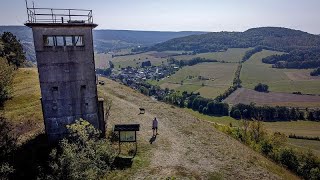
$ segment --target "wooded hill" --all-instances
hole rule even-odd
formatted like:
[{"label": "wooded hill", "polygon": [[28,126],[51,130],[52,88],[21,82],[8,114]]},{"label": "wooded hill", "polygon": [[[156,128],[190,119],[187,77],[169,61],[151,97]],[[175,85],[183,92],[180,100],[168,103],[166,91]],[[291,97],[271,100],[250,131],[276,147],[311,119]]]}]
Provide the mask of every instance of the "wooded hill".
[{"label": "wooded hill", "polygon": [[161,51],[168,50],[177,50],[194,51],[198,53],[207,52],[212,52],[224,50],[228,48],[244,48],[260,46],[265,46],[273,48],[282,51],[288,52],[292,50],[301,49],[305,49],[312,48],[320,46],[320,37],[316,35],[310,34],[302,31],[285,28],[275,27],[263,27],[259,28],[253,28],[248,30],[244,32],[215,32],[199,35],[193,35],[185,37],[180,38],[176,38],[163,43],[157,44],[149,49]]},{"label": "wooded hill", "polygon": [[[307,33],[302,31],[285,28],[275,27],[262,27],[260,28],[256,28],[250,29],[244,32],[215,32],[199,35],[193,35],[185,37],[173,39],[163,43],[158,44],[144,50],[154,50],[158,51],[173,50],[177,50],[192,51],[196,53],[212,52],[223,51],[229,48],[265,47],[265,48],[289,53],[289,55],[284,55],[276,57],[272,57],[275,63],[280,61],[289,62],[291,63],[281,63],[281,67],[280,65],[273,66],[277,68],[315,68],[320,66],[320,43],[320,36]],[[272,63],[271,60],[266,60],[265,63]]]}]

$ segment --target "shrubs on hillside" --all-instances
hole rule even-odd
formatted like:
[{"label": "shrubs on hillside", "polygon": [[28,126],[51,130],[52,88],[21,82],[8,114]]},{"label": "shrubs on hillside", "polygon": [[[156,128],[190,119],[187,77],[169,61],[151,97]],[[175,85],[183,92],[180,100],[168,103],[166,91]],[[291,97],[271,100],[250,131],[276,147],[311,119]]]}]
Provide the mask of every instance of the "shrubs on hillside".
[{"label": "shrubs on hillside", "polygon": [[251,121],[243,120],[243,126],[240,128],[234,128],[227,126],[215,124],[216,128],[217,128],[230,135],[257,151],[262,153],[290,170],[305,179],[320,179],[320,159],[310,152],[304,153],[291,148],[286,147],[285,144],[287,138],[284,134],[277,132],[270,134],[265,130],[261,121]]},{"label": "shrubs on hillside", "polygon": [[113,162],[116,156],[116,154],[109,143],[104,139],[100,139],[100,132],[93,127],[88,121],[80,120],[75,123],[67,126],[70,136],[66,139],[62,140],[59,145],[59,149],[54,149],[50,155],[51,159],[50,166],[51,170],[50,179],[100,179],[110,171]]},{"label": "shrubs on hillside", "polygon": [[13,169],[12,162],[13,152],[16,148],[16,144],[17,140],[12,131],[12,127],[10,123],[0,114],[0,179],[8,179],[9,175],[14,172],[14,167]]},{"label": "shrubs on hillside", "polygon": [[270,92],[268,91],[269,87],[269,86],[265,84],[259,83],[259,84],[255,86],[254,90],[260,92]]}]

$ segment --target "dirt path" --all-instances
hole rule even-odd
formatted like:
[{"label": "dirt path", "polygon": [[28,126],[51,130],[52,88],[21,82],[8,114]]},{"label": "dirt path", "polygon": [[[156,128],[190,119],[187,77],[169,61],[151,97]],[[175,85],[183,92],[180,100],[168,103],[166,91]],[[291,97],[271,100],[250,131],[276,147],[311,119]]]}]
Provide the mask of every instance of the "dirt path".
[{"label": "dirt path", "polygon": [[[138,136],[140,143],[150,149],[151,159],[150,165],[146,168],[137,172],[133,178],[134,179],[148,178],[146,179],[173,177],[185,177],[199,179],[207,179],[211,177],[221,176],[226,179],[279,179],[278,176],[261,167],[261,164],[267,164],[271,162],[237,141],[230,137],[213,128],[211,124],[200,120],[187,113],[183,109],[175,108],[167,104],[156,101],[133,90],[106,79],[106,85],[99,88],[102,93],[113,100],[113,105],[109,122],[108,121],[109,128],[118,123],[139,123],[141,126]],[[149,141],[152,135],[151,122],[154,117],[159,118],[159,134],[154,143],[150,144]],[[139,115],[139,107],[143,107],[147,110],[145,115]]]}]

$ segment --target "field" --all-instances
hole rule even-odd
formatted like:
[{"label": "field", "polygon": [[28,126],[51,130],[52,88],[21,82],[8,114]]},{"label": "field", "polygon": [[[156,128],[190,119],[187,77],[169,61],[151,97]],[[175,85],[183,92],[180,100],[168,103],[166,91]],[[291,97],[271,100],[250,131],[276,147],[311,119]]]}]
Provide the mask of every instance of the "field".
[{"label": "field", "polygon": [[[178,60],[189,60],[196,57],[200,57],[210,59],[214,59],[220,61],[235,63],[240,61],[244,55],[247,50],[252,48],[229,48],[226,52],[222,52],[202,53],[194,55],[178,55],[186,52],[184,51],[166,51],[160,52],[152,51],[134,55],[118,56],[112,58],[112,54],[95,54],[96,68],[104,68],[109,66],[108,63],[110,61],[114,62],[115,68],[123,67],[127,67],[129,66],[134,67],[141,66],[142,62],[150,60],[151,64],[157,66],[163,63],[167,63],[167,58],[172,57]],[[125,52],[129,54],[129,50],[123,50],[125,51],[120,51],[116,53],[117,55],[122,54]]]},{"label": "field", "polygon": [[312,77],[308,74],[313,70],[311,69],[303,70],[297,69],[278,69],[272,68],[270,64],[266,64],[262,63],[261,59],[268,56],[275,54],[282,54],[278,52],[264,50],[264,51],[255,54],[248,60],[244,64],[241,73],[242,86],[249,89],[253,89],[258,83],[263,83],[268,85],[270,91],[275,92],[283,92],[290,93],[294,92],[299,91],[305,94],[320,94],[320,77]]},{"label": "field", "polygon": [[238,89],[223,101],[229,104],[237,104],[241,103],[245,104],[249,104],[252,102],[258,105],[279,106],[301,107],[320,107],[320,96],[303,95],[299,95],[287,93],[282,93],[274,92],[264,93],[255,91],[250,89],[249,89],[242,88]]},{"label": "field", "polygon": [[174,58],[178,60],[189,60],[193,58],[198,57],[210,59],[214,59],[220,61],[231,62],[233,63],[241,61],[243,56],[244,56],[246,51],[250,50],[252,48],[230,48],[226,51],[222,52],[218,52],[202,53],[194,55],[187,55],[175,56]]},{"label": "field", "polygon": [[231,86],[233,79],[237,66],[237,64],[231,63],[221,63],[217,62],[215,63],[203,63],[192,66],[188,66],[184,67],[178,71],[173,75],[158,82],[161,88],[165,88],[174,89],[178,91],[196,92],[200,92],[201,96],[209,98],[213,98],[224,92],[224,91]]},{"label": "field", "polygon": [[113,57],[111,60],[112,62],[115,66],[115,68],[123,67],[127,67],[129,66],[134,67],[141,66],[141,63],[146,61],[150,61],[152,65],[153,65],[157,66],[162,64],[163,63],[167,63],[167,58],[165,57],[159,56],[155,56],[155,54],[153,54],[157,52],[150,51],[152,52],[148,52],[134,55],[130,55]]}]

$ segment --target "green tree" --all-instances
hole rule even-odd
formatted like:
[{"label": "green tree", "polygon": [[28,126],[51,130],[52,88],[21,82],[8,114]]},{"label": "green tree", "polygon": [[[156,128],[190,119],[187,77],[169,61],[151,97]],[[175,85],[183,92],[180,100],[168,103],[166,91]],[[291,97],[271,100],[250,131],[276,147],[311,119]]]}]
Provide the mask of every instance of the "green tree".
[{"label": "green tree", "polygon": [[9,65],[13,65],[15,68],[19,68],[20,67],[24,64],[25,60],[25,54],[23,50],[23,48],[21,44],[14,35],[10,32],[4,32],[1,37],[2,41],[4,45],[3,51],[1,54],[1,56],[6,58],[8,62]]},{"label": "green tree", "polygon": [[254,90],[260,92],[269,92],[268,89],[269,88],[268,85],[260,83],[259,84],[255,86]]},{"label": "green tree", "polygon": [[56,149],[53,150],[50,155],[51,159],[50,165],[52,172],[49,178],[52,179],[98,179],[102,177],[110,171],[111,167],[116,156],[116,153],[110,144],[104,139],[100,139],[100,132],[93,127],[90,123],[81,119],[73,124],[67,126],[69,137],[61,141],[59,145],[61,150],[61,152]]},{"label": "green tree", "polygon": [[149,89],[143,86],[140,87],[140,92],[145,95],[148,96],[149,96]]}]

